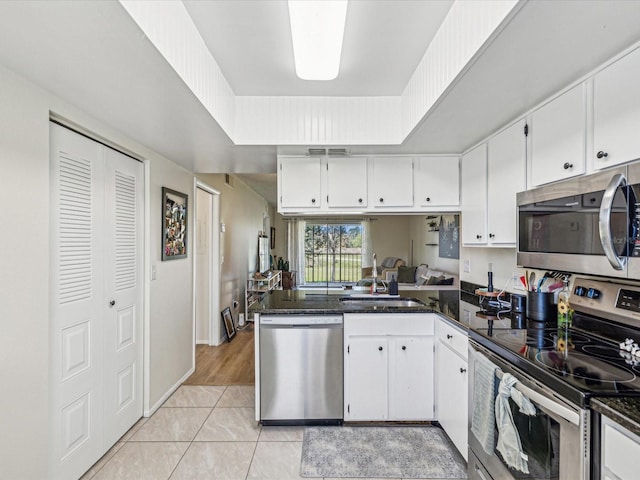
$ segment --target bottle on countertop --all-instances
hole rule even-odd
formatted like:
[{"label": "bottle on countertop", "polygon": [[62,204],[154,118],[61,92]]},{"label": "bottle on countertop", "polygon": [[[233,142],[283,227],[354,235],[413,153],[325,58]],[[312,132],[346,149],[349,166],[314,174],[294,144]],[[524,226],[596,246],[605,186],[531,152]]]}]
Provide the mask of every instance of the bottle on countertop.
[{"label": "bottle on countertop", "polygon": [[571,307],[569,300],[570,294],[568,277],[566,275],[563,279],[563,289],[558,293],[557,324],[558,328],[565,329],[572,327],[572,319],[574,310]]},{"label": "bottle on countertop", "polygon": [[282,257],[279,257],[278,260],[277,265],[277,269],[281,271],[283,270],[284,262]]},{"label": "bottle on countertop", "polygon": [[395,278],[395,275],[392,275],[392,278],[389,284],[388,289],[388,294],[391,295],[398,295],[398,284]]}]

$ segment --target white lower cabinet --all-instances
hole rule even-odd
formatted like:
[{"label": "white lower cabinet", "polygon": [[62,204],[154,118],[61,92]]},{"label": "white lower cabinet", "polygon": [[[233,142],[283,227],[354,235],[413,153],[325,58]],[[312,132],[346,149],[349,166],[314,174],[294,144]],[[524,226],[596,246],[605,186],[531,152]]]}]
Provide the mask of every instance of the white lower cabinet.
[{"label": "white lower cabinet", "polygon": [[435,420],[434,395],[434,337],[436,316],[432,314],[344,314],[345,340],[345,386],[344,421],[417,420]]},{"label": "white lower cabinet", "polygon": [[603,416],[601,426],[601,479],[630,480],[639,478],[635,459],[640,458],[640,436],[637,435],[608,418]]},{"label": "white lower cabinet", "polygon": [[434,414],[434,338],[423,336],[391,336],[388,341],[389,349],[389,418],[396,420],[409,420],[433,418]]},{"label": "white lower cabinet", "polygon": [[467,461],[468,423],[468,365],[467,358],[468,338],[466,333],[452,326],[446,320],[440,319],[437,326],[436,371],[436,395],[437,417],[438,421],[461,454]]},{"label": "white lower cabinet", "polygon": [[345,400],[346,405],[345,420],[388,420],[388,348],[386,336],[365,336],[353,335],[348,337],[347,353],[348,365],[345,369],[345,380],[349,388],[349,398]]}]

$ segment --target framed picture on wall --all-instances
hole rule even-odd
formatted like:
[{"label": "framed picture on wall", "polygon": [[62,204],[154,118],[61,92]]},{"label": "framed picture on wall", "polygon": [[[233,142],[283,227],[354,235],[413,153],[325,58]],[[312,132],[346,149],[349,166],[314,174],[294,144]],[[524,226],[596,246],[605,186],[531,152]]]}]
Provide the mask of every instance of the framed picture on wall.
[{"label": "framed picture on wall", "polygon": [[188,250],[187,237],[188,213],[188,195],[187,195],[163,186],[162,191],[162,261],[181,258],[186,258]]},{"label": "framed picture on wall", "polygon": [[459,259],[459,215],[443,215],[441,218],[439,228],[439,257],[444,258]]},{"label": "framed picture on wall", "polygon": [[226,307],[221,313],[222,318],[225,328],[228,340],[229,342],[236,335],[236,331],[234,323],[231,312],[230,307]]}]

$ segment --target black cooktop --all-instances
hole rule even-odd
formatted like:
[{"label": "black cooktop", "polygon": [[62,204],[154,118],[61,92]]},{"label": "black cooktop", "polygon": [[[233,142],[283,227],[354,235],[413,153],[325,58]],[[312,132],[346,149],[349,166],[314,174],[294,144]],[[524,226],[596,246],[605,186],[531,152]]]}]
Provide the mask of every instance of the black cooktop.
[{"label": "black cooktop", "polygon": [[640,358],[620,349],[619,344],[620,338],[602,336],[614,330],[618,337],[638,332],[634,331],[629,332],[624,325],[613,325],[608,321],[579,314],[574,317],[574,329],[558,329],[555,325],[528,320],[519,328],[512,328],[512,324],[504,319],[488,321],[486,327],[469,330],[470,338],[517,366],[531,377],[549,386],[568,399],[585,406],[593,396],[640,396]]}]

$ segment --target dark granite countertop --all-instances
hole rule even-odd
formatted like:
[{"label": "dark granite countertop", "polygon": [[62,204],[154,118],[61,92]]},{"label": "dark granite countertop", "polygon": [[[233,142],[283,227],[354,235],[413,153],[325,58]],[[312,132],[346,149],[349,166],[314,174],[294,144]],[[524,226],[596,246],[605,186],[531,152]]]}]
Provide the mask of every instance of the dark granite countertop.
[{"label": "dark granite countertop", "polygon": [[602,397],[596,397],[591,400],[591,405],[593,409],[629,430],[637,435],[640,435],[640,397],[620,397],[616,398]]},{"label": "dark granite countertop", "polygon": [[459,311],[459,289],[439,289],[435,288],[431,290],[401,290],[399,297],[420,300],[425,306],[385,306],[383,301],[380,305],[372,306],[353,305],[340,301],[340,298],[358,294],[347,290],[337,294],[315,293],[299,290],[274,290],[265,295],[261,300],[253,304],[249,309],[249,313],[272,314],[319,314],[354,313],[438,313],[442,314],[454,323],[458,323]]}]

